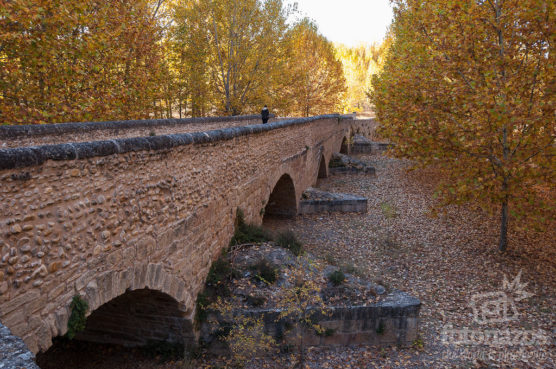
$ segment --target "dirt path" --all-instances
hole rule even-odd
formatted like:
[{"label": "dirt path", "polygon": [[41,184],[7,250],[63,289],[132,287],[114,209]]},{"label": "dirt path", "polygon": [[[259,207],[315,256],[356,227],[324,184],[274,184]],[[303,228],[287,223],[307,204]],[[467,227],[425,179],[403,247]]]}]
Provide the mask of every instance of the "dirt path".
[{"label": "dirt path", "polygon": [[[314,254],[356,270],[362,275],[391,287],[407,291],[420,298],[423,304],[421,312],[421,340],[415,343],[415,349],[379,349],[361,348],[334,352],[314,351],[314,367],[355,368],[416,368],[489,367],[555,367],[554,333],[556,326],[555,294],[556,288],[554,251],[556,247],[554,232],[534,235],[512,234],[512,250],[505,256],[496,251],[498,225],[495,218],[462,207],[449,209],[446,215],[432,219],[429,210],[433,202],[434,177],[432,173],[406,173],[407,162],[380,156],[365,156],[364,160],[372,163],[377,168],[377,178],[353,175],[332,177],[320,183],[321,188],[328,191],[357,194],[369,198],[369,212],[363,215],[351,214],[308,216],[284,223],[270,224],[274,228],[291,228]],[[473,322],[473,310],[470,305],[473,295],[501,291],[504,274],[511,282],[521,270],[521,283],[529,283],[522,290],[535,295],[515,303],[519,315],[515,321],[482,325]],[[511,329],[515,332],[542,332],[550,342],[544,343],[491,347],[473,344],[465,345],[445,345],[441,338],[442,329],[451,326],[455,329],[469,328],[475,332]],[[326,366],[321,356],[335,358]]]}]

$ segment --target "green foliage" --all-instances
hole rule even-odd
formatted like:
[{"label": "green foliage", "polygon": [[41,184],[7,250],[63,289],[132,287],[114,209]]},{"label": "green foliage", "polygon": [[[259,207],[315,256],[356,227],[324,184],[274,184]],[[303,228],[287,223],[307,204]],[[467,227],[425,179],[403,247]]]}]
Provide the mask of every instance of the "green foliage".
[{"label": "green foliage", "polygon": [[338,286],[342,284],[345,280],[345,275],[341,270],[337,270],[331,273],[330,273],[328,277],[330,282],[335,286]]},{"label": "green foliage", "polygon": [[296,256],[301,256],[304,252],[302,242],[298,241],[294,233],[290,230],[288,230],[279,234],[276,239],[276,242],[279,246],[289,250]]},{"label": "green foliage", "polygon": [[196,303],[195,321],[198,325],[204,323],[207,319],[208,314],[207,312],[207,308],[210,304],[209,296],[208,295],[205,291],[202,291],[198,293]]},{"label": "green foliage", "polygon": [[253,268],[256,272],[256,278],[268,284],[273,284],[277,279],[278,273],[278,269],[268,261],[264,259],[255,264]]},{"label": "green foliage", "polygon": [[206,283],[211,286],[215,286],[232,278],[232,267],[230,262],[227,257],[227,253],[225,253],[212,264],[207,277]]},{"label": "green foliage", "polygon": [[86,325],[86,313],[89,307],[88,303],[78,295],[75,295],[72,300],[70,304],[71,313],[70,317],[68,321],[68,329],[66,335],[69,339],[73,339],[77,333],[85,329]]},{"label": "green foliage", "polygon": [[412,343],[412,347],[419,351],[423,350],[424,346],[424,343],[421,337],[417,337]]},{"label": "green foliage", "polygon": [[272,236],[269,231],[265,230],[263,227],[250,224],[247,224],[245,221],[243,211],[240,209],[238,209],[236,218],[235,231],[234,235],[230,241],[230,246],[233,246],[250,243],[257,243],[270,241],[272,240]]},{"label": "green foliage", "polygon": [[198,323],[203,323],[207,317],[207,311],[208,306],[216,301],[220,297],[229,297],[231,294],[228,284],[231,279],[237,277],[237,271],[232,266],[228,258],[227,252],[225,250],[222,255],[212,264],[207,277],[204,290],[197,295],[195,321]]},{"label": "green foliage", "polygon": [[316,330],[316,334],[319,336],[328,337],[333,336],[335,333],[335,329],[331,328],[327,328],[323,330]]}]

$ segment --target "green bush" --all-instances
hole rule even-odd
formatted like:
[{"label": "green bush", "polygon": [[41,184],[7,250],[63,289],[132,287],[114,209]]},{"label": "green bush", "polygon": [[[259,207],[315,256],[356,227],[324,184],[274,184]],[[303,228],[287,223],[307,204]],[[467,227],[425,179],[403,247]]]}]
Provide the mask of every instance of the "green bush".
[{"label": "green bush", "polygon": [[242,211],[238,208],[237,213],[235,229],[235,233],[230,242],[230,246],[234,246],[249,243],[257,243],[271,241],[273,236],[266,230],[263,227],[245,223],[244,215]]},{"label": "green bush", "polygon": [[269,262],[267,260],[263,259],[254,266],[254,270],[256,271],[256,278],[261,280],[268,284],[273,284],[277,279],[278,275],[278,271],[276,267]]},{"label": "green bush", "polygon": [[204,323],[207,319],[208,316],[206,308],[210,305],[210,302],[208,294],[204,291],[200,292],[199,292],[197,297],[196,304],[195,318],[194,319],[197,324]]},{"label": "green bush", "polygon": [[221,257],[212,264],[207,277],[206,283],[215,286],[219,283],[228,280],[226,279],[231,279],[232,275],[232,269],[231,264],[227,258],[225,253]]},{"label": "green bush", "polygon": [[247,297],[247,303],[255,307],[259,307],[263,305],[264,305],[267,300],[268,299],[264,296],[260,295],[250,295],[248,296]]},{"label": "green bush", "polygon": [[328,277],[330,281],[334,286],[338,286],[342,284],[345,280],[345,276],[343,272],[341,270],[337,270],[337,271],[332,272]]},{"label": "green bush", "polygon": [[304,250],[301,242],[297,240],[295,234],[291,231],[287,231],[279,234],[275,242],[280,246],[291,251],[294,255],[299,256],[303,254]]},{"label": "green bush", "polygon": [[67,324],[68,329],[66,335],[69,339],[73,339],[77,333],[85,329],[86,325],[86,313],[89,307],[88,303],[78,295],[75,295],[72,300],[70,304],[71,314]]}]

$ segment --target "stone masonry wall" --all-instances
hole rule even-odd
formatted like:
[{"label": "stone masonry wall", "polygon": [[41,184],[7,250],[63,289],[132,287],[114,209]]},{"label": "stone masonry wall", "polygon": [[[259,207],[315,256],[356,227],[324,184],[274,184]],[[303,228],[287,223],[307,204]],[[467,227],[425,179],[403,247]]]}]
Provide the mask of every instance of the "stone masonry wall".
[{"label": "stone masonry wall", "polygon": [[357,119],[352,121],[352,133],[361,135],[371,140],[375,140],[376,136],[375,132],[378,125],[375,119]]},{"label": "stone masonry wall", "polygon": [[262,211],[278,179],[287,172],[293,180],[297,205],[303,191],[316,182],[320,159],[324,154],[327,164],[333,152],[337,152],[353,121],[335,116],[324,116],[204,133],[115,140],[102,142],[17,149],[0,149],[0,321],[23,339],[32,352],[45,351],[51,344],[52,337],[65,334],[69,315],[68,306],[73,296],[79,294],[87,300],[92,311],[125,292],[147,288],[161,292],[175,299],[186,317],[192,318],[197,294],[204,282],[211,263],[228,243],[233,233],[234,218],[238,207],[244,210],[248,222],[261,222]]},{"label": "stone masonry wall", "polygon": [[[48,145],[71,142],[83,142],[121,138],[140,137],[146,137],[152,135],[163,135],[206,131],[230,127],[236,127],[262,123],[259,115],[247,115],[245,116],[215,117],[176,119],[170,119],[100,122],[76,123],[68,123],[37,125],[0,126],[0,148],[7,148],[41,145]],[[280,120],[271,115],[271,122]]]}]

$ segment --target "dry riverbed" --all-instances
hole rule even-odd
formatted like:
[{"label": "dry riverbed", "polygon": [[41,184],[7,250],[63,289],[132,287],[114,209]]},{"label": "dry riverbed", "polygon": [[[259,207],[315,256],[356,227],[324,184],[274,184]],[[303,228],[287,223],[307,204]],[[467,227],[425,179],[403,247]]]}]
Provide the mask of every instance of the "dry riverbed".
[{"label": "dry riverbed", "polygon": [[[502,255],[497,250],[497,217],[464,207],[453,207],[438,218],[430,216],[436,174],[432,172],[406,172],[409,162],[379,156],[364,156],[360,158],[376,168],[376,177],[365,175],[338,175],[322,181],[319,185],[321,190],[359,195],[369,198],[368,214],[324,214],[299,217],[295,220],[273,222],[267,225],[274,230],[291,229],[315,257],[344,268],[378,284],[408,292],[422,300],[420,338],[409,348],[380,348],[363,346],[346,348],[309,350],[307,360],[308,368],[554,368],[556,358],[554,341],[556,330],[556,235],[554,229],[536,234],[512,232],[510,251]],[[147,358],[138,351],[127,350],[114,357],[113,349],[100,346],[98,352],[109,351],[98,358],[88,359],[93,354],[83,351],[78,354],[82,368],[185,368],[182,362],[159,363],[157,359]],[[506,305],[492,305],[485,325],[474,322],[473,299],[500,296],[506,296]],[[454,332],[470,331],[476,333],[465,345],[447,344],[444,335],[450,329]],[[284,362],[272,358],[251,361],[246,368],[284,368]],[[497,345],[482,345],[481,334],[487,331],[502,332]],[[193,367],[208,368],[224,365],[225,361],[203,359]],[[511,283],[519,274],[521,283],[507,284],[503,290],[504,276]],[[515,319],[501,322],[492,322],[495,317]],[[511,340],[504,339],[504,332],[511,332]],[[523,332],[537,336],[519,337]],[[88,360],[96,360],[94,365],[86,366]],[[476,310],[485,302],[478,301],[475,306]]]}]

